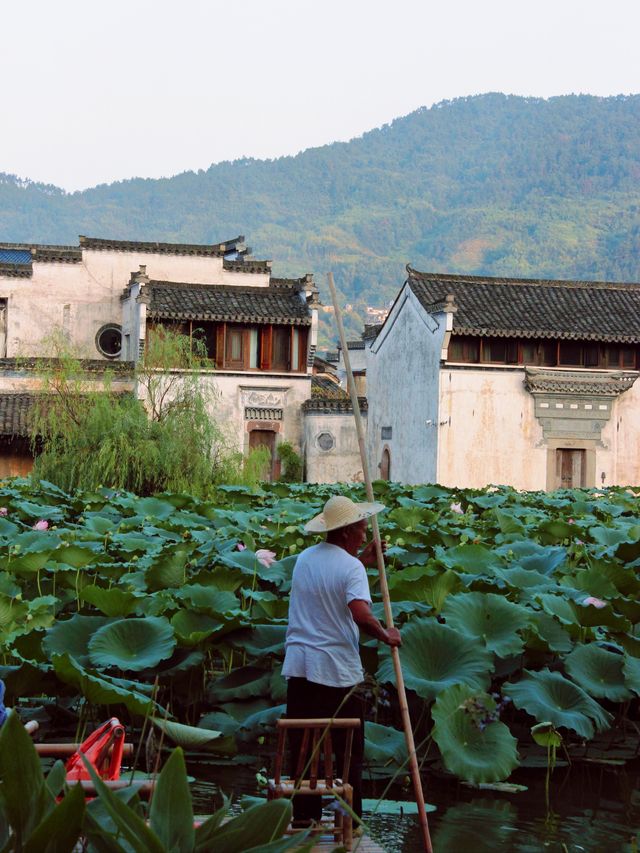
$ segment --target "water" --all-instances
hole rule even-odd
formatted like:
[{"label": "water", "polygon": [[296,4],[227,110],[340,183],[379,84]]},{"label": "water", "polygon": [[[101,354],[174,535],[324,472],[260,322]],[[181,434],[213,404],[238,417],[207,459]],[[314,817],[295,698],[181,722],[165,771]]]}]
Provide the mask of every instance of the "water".
[{"label": "water", "polygon": [[[480,853],[502,851],[529,853],[544,851],[563,853],[610,853],[636,853],[640,840],[640,768],[617,767],[580,764],[556,769],[551,780],[549,813],[545,804],[545,771],[520,769],[509,780],[528,787],[527,791],[514,794],[475,790],[443,777],[423,777],[426,799],[437,806],[437,811],[427,815],[435,853]],[[210,813],[220,804],[220,790],[238,797],[244,794],[258,795],[255,774],[266,761],[257,756],[250,766],[190,764],[189,770],[198,780],[194,787],[194,807],[197,813]],[[412,853],[422,849],[420,832],[416,816],[364,815],[367,831],[388,853]],[[366,783],[365,797],[381,797],[386,787],[382,781]],[[388,799],[412,799],[410,790],[395,787],[383,795]]]}]

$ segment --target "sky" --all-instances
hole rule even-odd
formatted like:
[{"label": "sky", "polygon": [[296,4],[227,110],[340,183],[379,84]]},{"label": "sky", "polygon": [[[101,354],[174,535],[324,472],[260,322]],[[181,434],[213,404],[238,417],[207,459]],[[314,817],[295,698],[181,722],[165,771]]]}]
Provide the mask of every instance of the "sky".
[{"label": "sky", "polygon": [[574,93],[605,95],[640,93],[637,35],[640,25],[640,2],[634,0],[355,0],[160,0],[5,0],[0,18],[2,48],[0,52],[0,171],[73,190],[133,177],[166,177],[188,170],[207,169],[212,163],[244,157],[270,158],[353,137],[414,110],[447,99],[494,91],[540,97]]}]

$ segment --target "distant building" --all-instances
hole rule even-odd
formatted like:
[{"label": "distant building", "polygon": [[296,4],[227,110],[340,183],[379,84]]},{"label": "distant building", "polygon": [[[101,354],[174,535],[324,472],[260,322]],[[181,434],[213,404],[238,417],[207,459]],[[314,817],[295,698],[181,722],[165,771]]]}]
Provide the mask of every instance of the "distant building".
[{"label": "distant building", "polygon": [[636,382],[640,367],[640,284],[504,279],[422,273],[408,267],[408,278],[367,354],[368,448],[373,472],[404,483],[437,482],[447,486],[482,487],[488,484],[508,484],[521,489],[545,489],[636,484],[640,482],[640,385]]},{"label": "distant building", "polygon": [[214,417],[236,436],[238,449],[246,452],[255,447],[268,446],[272,455],[271,477],[278,475],[277,444],[285,439],[301,450],[304,440],[303,403],[311,398],[312,368],[317,336],[318,294],[311,274],[290,280],[271,276],[271,262],[249,259],[243,237],[212,245],[142,242],[80,237],[78,246],[54,246],[0,243],[0,474],[23,472],[31,465],[28,449],[28,411],[38,390],[37,359],[51,355],[51,334],[59,331],[98,378],[107,366],[117,365],[121,388],[133,388],[133,365],[141,355],[153,330],[166,325],[203,342],[211,360],[211,371],[202,371],[201,382],[215,384],[220,396]]}]

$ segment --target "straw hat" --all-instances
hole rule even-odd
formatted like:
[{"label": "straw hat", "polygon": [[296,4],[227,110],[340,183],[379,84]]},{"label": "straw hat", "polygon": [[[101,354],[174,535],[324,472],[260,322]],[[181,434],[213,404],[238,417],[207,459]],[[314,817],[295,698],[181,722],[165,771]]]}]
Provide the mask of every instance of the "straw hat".
[{"label": "straw hat", "polygon": [[375,502],[363,502],[357,503],[345,496],[338,495],[329,498],[324,507],[323,512],[312,519],[305,525],[305,531],[311,533],[321,533],[348,526],[378,513],[385,509],[383,504]]}]

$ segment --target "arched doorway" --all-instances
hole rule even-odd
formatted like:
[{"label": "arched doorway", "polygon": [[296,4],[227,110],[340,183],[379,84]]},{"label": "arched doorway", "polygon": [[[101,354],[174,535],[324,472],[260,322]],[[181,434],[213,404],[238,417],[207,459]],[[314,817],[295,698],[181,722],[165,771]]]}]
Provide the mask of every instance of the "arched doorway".
[{"label": "arched doorway", "polygon": [[390,452],[386,446],[383,451],[380,466],[380,475],[381,479],[386,480],[390,480],[391,463]]}]

